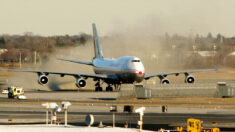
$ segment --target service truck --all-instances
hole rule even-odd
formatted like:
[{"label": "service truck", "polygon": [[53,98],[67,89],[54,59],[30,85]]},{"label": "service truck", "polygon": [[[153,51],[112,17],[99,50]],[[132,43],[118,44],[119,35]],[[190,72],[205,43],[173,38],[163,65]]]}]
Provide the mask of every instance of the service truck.
[{"label": "service truck", "polygon": [[8,98],[19,98],[22,94],[23,96],[24,92],[23,87],[15,86],[11,86],[9,87],[8,88]]}]

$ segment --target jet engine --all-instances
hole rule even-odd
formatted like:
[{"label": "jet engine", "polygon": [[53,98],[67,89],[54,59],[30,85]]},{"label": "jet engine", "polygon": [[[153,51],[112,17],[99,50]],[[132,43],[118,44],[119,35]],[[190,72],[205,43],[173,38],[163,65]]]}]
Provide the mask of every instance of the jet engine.
[{"label": "jet engine", "polygon": [[42,85],[48,83],[48,77],[45,75],[41,75],[39,76],[38,77],[38,83]]},{"label": "jet engine", "polygon": [[162,80],[161,78],[161,84],[169,84],[170,82],[167,78],[163,78]]},{"label": "jet engine", "polygon": [[86,85],[86,81],[84,79],[80,78],[79,77],[76,81],[76,83],[75,83],[78,88],[85,87]]},{"label": "jet engine", "polygon": [[190,75],[189,75],[185,77],[185,83],[194,83],[195,79],[194,76]]}]

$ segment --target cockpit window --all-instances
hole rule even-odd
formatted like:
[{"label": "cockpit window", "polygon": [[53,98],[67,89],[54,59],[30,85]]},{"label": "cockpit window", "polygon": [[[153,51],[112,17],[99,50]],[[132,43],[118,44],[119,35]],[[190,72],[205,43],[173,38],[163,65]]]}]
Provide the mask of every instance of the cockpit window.
[{"label": "cockpit window", "polygon": [[132,62],[140,62],[140,60],[132,60]]}]

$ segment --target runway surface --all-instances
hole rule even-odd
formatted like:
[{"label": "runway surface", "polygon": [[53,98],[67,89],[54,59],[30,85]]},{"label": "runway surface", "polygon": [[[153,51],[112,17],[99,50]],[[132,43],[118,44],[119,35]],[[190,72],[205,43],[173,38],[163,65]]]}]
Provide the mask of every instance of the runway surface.
[{"label": "runway surface", "polygon": [[[0,124],[45,124],[46,109],[40,104],[47,102],[54,102],[61,106],[61,101],[69,101],[73,104],[69,108],[68,123],[74,125],[85,125],[85,116],[88,114],[93,114],[95,118],[95,122],[94,126],[97,126],[101,120],[104,125],[112,126],[112,118],[113,116],[109,109],[113,105],[117,105],[116,122],[116,126],[124,127],[124,123],[128,123],[128,127],[137,128],[137,122],[139,118],[139,115],[135,113],[128,113],[123,111],[125,105],[130,105],[134,106],[134,109],[144,106],[146,109],[143,120],[144,120],[144,129],[156,131],[161,128],[165,128],[172,129],[177,126],[181,126],[186,127],[186,122],[188,118],[196,118],[201,120],[204,122],[203,127],[219,127],[224,131],[235,131],[235,98],[201,97],[162,97],[146,99],[124,98],[119,97],[119,92],[95,92],[90,89],[83,89],[79,90],[75,89],[63,89],[60,91],[51,91],[45,88],[38,91],[32,87],[32,88],[25,89],[25,95],[28,100],[8,99],[6,94],[0,94]],[[218,80],[212,80],[206,81],[198,81],[201,87],[209,83],[214,85],[215,87]],[[62,120],[62,124],[64,121],[64,113],[62,112],[57,113],[57,118]],[[162,106],[167,104],[168,108],[166,113],[162,113]],[[230,84],[235,83],[233,80],[224,80]],[[183,84],[171,84],[172,87],[180,86]],[[217,122],[217,126],[213,126],[212,122]],[[13,122],[9,122],[10,119]]]},{"label": "runway surface", "polygon": [[[217,127],[230,129],[234,128],[235,122],[234,124],[235,118],[234,114],[217,114],[219,113],[211,114],[195,114],[189,113],[185,114],[177,113],[145,113],[143,120],[144,122],[144,128],[150,130],[157,130],[160,128],[172,128],[176,126],[186,126],[186,122],[188,118],[195,118],[203,120],[204,124],[204,127],[213,127],[212,122],[217,122]],[[11,124],[18,123],[16,124],[37,123],[45,123],[45,111],[23,111],[25,110],[19,111],[2,111],[1,109],[0,114],[0,123],[3,124],[7,124],[8,119],[10,119],[14,122]],[[102,121],[104,125],[108,125],[111,126],[112,124],[112,113],[108,112],[73,112],[70,110],[68,118],[69,123],[75,125],[85,125],[85,116],[88,114],[93,114],[95,119],[95,123],[94,126],[98,126],[98,122]],[[139,119],[139,115],[135,113],[127,113],[119,112],[115,114],[116,116],[116,126],[119,126],[123,127],[126,122],[130,125],[128,126],[136,128],[138,119]],[[62,120],[63,123],[63,112],[60,113],[58,113],[58,118]]]},{"label": "runway surface", "polygon": [[[118,97],[118,92],[102,92],[72,91],[26,91],[25,94],[28,99],[27,100],[7,99],[7,95],[3,94],[0,95],[0,124],[9,124],[8,119],[12,120],[12,123],[20,124],[35,123],[45,123],[45,109],[40,104],[47,102],[55,102],[59,105],[61,105],[61,101],[69,101],[73,104],[69,109],[69,123],[75,125],[85,125],[84,121],[87,114],[93,114],[95,117],[95,126],[97,126],[100,121],[107,125],[112,125],[112,113],[109,112],[109,107],[113,105],[117,105],[118,111],[116,114],[116,125],[123,127],[126,121],[130,127],[136,128],[139,117],[137,113],[129,113],[123,112],[123,105],[133,105],[135,109],[145,105],[146,109],[144,116],[144,128],[150,130],[156,130],[160,128],[172,128],[176,126],[186,126],[186,122],[188,118],[196,118],[204,121],[204,126],[213,127],[211,122],[217,122],[217,126],[225,130],[233,130],[235,123],[235,98],[163,98],[141,99],[140,100],[133,98],[123,99]],[[162,113],[161,105],[167,105],[169,110],[165,113]],[[63,112],[58,113],[58,118],[63,121]]]}]

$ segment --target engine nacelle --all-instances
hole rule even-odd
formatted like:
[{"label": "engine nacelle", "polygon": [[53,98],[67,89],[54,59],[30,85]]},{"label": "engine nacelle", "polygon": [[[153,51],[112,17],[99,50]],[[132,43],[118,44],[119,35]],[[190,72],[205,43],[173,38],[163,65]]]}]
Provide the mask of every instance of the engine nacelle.
[{"label": "engine nacelle", "polygon": [[47,76],[45,75],[42,75],[38,76],[38,83],[42,85],[48,83],[49,80]]},{"label": "engine nacelle", "polygon": [[160,83],[163,84],[169,84],[170,82],[167,78],[163,78],[163,80],[162,78]]},{"label": "engine nacelle", "polygon": [[85,87],[86,85],[86,81],[84,79],[80,78],[79,77],[76,81],[76,83],[75,83],[78,88]]},{"label": "engine nacelle", "polygon": [[185,77],[185,83],[194,83],[195,79],[194,76],[190,75],[189,75]]}]

